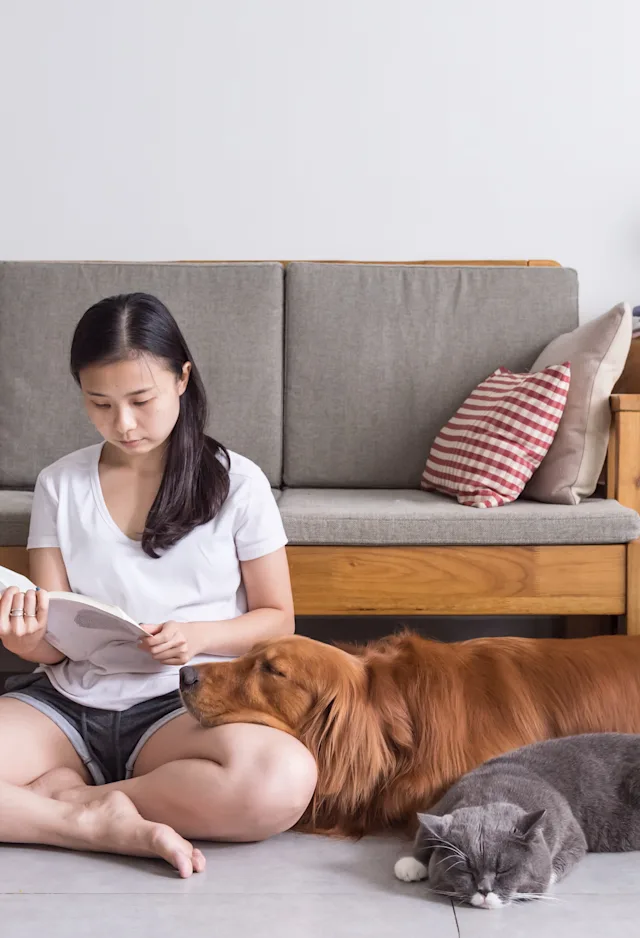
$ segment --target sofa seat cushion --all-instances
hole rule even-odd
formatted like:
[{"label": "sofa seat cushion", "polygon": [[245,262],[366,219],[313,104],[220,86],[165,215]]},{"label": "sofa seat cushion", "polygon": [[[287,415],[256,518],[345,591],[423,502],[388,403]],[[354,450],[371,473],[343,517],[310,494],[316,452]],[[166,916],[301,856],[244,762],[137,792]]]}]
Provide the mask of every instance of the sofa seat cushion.
[{"label": "sofa seat cushion", "polygon": [[476,511],[440,494],[409,490],[299,488],[283,490],[279,506],[290,545],[431,545],[446,546],[469,545],[536,545],[624,543],[640,537],[640,515],[611,499],[588,499],[576,506],[517,501],[499,508]]},{"label": "sofa seat cushion", "polygon": [[[382,546],[387,545],[516,545],[624,543],[640,537],[640,515],[611,499],[588,499],[575,506],[518,501],[496,509],[478,511],[462,506],[446,496],[414,490],[344,489],[305,489],[274,490],[291,545],[333,544]],[[1,490],[0,495],[0,546],[25,546],[27,540],[32,492]]]},{"label": "sofa seat cushion", "polygon": [[[24,491],[0,490],[0,546],[26,546],[28,534],[33,493]],[[277,501],[281,498],[281,493],[279,489],[271,489]]]}]

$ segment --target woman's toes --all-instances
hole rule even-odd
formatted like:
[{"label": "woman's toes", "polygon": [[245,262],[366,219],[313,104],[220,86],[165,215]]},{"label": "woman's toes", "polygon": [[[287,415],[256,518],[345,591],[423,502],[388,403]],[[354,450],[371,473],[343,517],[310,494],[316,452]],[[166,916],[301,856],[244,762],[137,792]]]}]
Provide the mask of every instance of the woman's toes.
[{"label": "woman's toes", "polygon": [[202,852],[197,848],[193,849],[192,859],[193,869],[195,873],[203,872],[206,866],[206,858]]},{"label": "woman's toes", "polygon": [[148,822],[151,829],[150,834],[150,844],[152,853],[162,857],[177,869],[182,878],[187,878],[194,872],[203,872],[206,862],[204,855],[183,838],[174,829],[162,824],[153,824]]}]

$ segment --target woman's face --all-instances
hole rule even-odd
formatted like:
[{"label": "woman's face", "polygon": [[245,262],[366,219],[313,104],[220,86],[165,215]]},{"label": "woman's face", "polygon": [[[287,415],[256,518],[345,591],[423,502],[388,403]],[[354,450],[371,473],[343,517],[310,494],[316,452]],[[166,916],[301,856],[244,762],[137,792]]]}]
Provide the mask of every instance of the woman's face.
[{"label": "woman's face", "polygon": [[147,454],[163,444],[169,437],[178,419],[181,396],[187,387],[191,365],[186,361],[180,380],[167,367],[166,363],[147,354],[114,363],[88,366],[80,372],[79,378],[88,415],[101,436],[121,452],[131,454]]}]

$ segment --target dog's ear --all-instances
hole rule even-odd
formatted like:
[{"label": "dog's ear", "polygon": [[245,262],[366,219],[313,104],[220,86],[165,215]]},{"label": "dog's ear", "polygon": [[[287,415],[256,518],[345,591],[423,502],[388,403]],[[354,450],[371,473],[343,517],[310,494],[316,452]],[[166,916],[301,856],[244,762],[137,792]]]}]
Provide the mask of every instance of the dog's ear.
[{"label": "dog's ear", "polygon": [[[363,660],[364,673],[368,699],[377,716],[385,737],[397,752],[401,750],[413,750],[414,744],[413,723],[401,689],[398,685],[397,676],[393,670],[393,657],[370,656],[371,646],[345,643],[335,643],[337,647],[355,657]],[[391,646],[396,643],[396,637],[392,636],[387,640]]]},{"label": "dog's ear", "polygon": [[318,762],[319,776],[317,790],[330,800],[340,801],[343,806],[342,813],[353,813],[367,798],[391,764],[391,754],[387,748],[377,715],[368,702],[366,685],[361,675],[346,672],[338,675],[332,688],[319,698],[300,736],[301,741],[307,746]]}]

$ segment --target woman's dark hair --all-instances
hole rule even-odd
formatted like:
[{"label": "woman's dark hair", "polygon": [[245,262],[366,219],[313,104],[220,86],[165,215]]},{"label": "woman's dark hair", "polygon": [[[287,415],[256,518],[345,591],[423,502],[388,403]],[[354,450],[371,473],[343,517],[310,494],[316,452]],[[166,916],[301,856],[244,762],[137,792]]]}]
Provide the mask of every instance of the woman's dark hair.
[{"label": "woman's dark hair", "polygon": [[183,364],[189,360],[192,366],[186,389],[180,398],[180,410],[177,422],[170,436],[165,467],[159,491],[147,517],[142,538],[142,550],[155,560],[160,556],[157,551],[169,549],[196,527],[209,521],[218,513],[229,492],[229,454],[224,446],[205,434],[207,418],[207,404],[205,388],[182,333],[171,313],[159,299],[147,293],[132,293],[108,297],[91,306],[83,315],[75,330],[71,346],[70,367],[74,379],[80,387],[80,371],[91,365],[112,363],[147,354],[163,361],[178,379],[182,376]]}]

